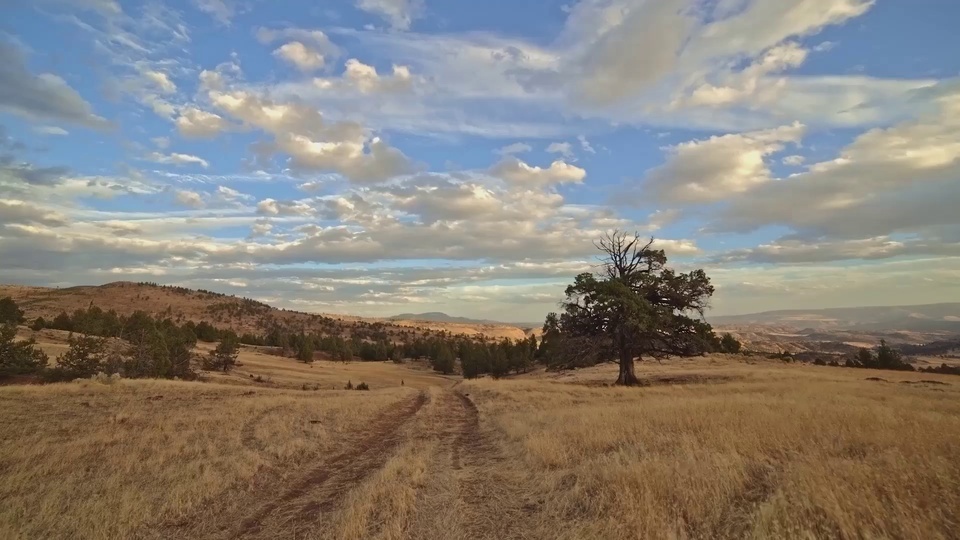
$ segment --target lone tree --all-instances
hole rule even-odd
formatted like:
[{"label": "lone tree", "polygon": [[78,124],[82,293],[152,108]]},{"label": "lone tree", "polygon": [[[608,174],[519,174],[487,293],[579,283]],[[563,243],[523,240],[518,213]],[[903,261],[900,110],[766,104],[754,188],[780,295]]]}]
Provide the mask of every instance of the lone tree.
[{"label": "lone tree", "polygon": [[561,315],[548,314],[547,325],[553,335],[544,338],[552,353],[559,354],[562,359],[560,367],[579,366],[614,360],[619,363],[619,374],[616,384],[633,386],[639,382],[634,371],[634,359],[648,357],[659,358],[674,355],[690,356],[706,352],[717,339],[710,326],[701,318],[715,289],[702,269],[680,274],[666,267],[667,258],[663,250],[653,249],[653,239],[644,242],[638,234],[615,231],[606,235],[595,244],[603,254],[601,270],[596,274],[582,272],[566,290]]},{"label": "lone tree", "polygon": [[239,352],[238,342],[235,336],[228,334],[221,341],[214,350],[210,351],[206,366],[211,369],[221,370],[226,373],[235,366]]}]

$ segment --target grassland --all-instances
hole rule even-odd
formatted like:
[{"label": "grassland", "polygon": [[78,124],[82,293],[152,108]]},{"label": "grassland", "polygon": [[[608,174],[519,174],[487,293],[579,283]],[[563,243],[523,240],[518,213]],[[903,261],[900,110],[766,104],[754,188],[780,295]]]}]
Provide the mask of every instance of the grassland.
[{"label": "grassland", "polygon": [[[716,357],[637,366],[649,386],[629,389],[605,387],[616,371],[606,366],[564,374],[537,373],[510,379],[457,382],[406,365],[318,362],[314,367],[246,351],[243,372],[207,383],[164,381],[81,382],[0,389],[0,538],[655,538],[956,538],[960,525],[960,381],[957,377],[777,364]],[[371,382],[371,392],[331,390],[346,378]],[[248,382],[253,372],[274,380],[270,385]],[[297,389],[310,381],[321,390]]]}]

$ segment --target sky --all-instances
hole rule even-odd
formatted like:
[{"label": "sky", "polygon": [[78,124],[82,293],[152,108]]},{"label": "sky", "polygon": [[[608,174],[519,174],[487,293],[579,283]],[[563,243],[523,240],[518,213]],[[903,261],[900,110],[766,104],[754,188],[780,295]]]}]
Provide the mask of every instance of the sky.
[{"label": "sky", "polygon": [[960,301],[960,36],[960,3],[953,0],[565,0],[552,1],[352,0],[319,2],[295,0],[0,0],[0,282],[52,286],[145,280],[236,294],[303,311],[379,316],[430,311],[506,321],[538,321],[556,308],[573,276],[597,266],[595,240],[613,228],[651,236],[678,270],[704,268],[716,287],[710,314],[737,314],[769,310]]}]

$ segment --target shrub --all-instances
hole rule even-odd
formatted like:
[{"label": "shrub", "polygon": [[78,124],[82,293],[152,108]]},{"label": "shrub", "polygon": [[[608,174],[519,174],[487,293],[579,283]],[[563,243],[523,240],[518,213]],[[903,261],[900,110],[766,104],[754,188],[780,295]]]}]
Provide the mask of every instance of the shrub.
[{"label": "shrub", "polygon": [[358,390],[365,391],[369,390],[369,386],[364,382],[360,382],[356,387],[355,390]]},{"label": "shrub", "polygon": [[348,379],[348,382],[345,388],[347,390],[353,390],[354,388],[354,387],[351,380],[350,382]]}]

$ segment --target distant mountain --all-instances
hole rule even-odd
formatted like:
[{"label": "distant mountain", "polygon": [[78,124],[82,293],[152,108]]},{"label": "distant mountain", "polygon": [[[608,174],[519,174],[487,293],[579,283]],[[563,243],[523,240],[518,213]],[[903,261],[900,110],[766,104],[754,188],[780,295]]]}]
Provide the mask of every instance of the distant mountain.
[{"label": "distant mountain", "polygon": [[960,332],[960,303],[927,304],[929,305],[860,307],[801,310],[779,310],[752,314],[708,317],[708,321],[714,325],[752,325],[786,327],[821,330],[835,330],[844,329],[865,330],[950,331]]},{"label": "distant mountain", "polygon": [[389,317],[389,320],[402,321],[419,321],[478,325],[490,325],[513,326],[523,328],[540,327],[541,323],[514,323],[490,320],[468,318],[448,315],[441,312],[428,312],[426,313],[405,313]]}]

